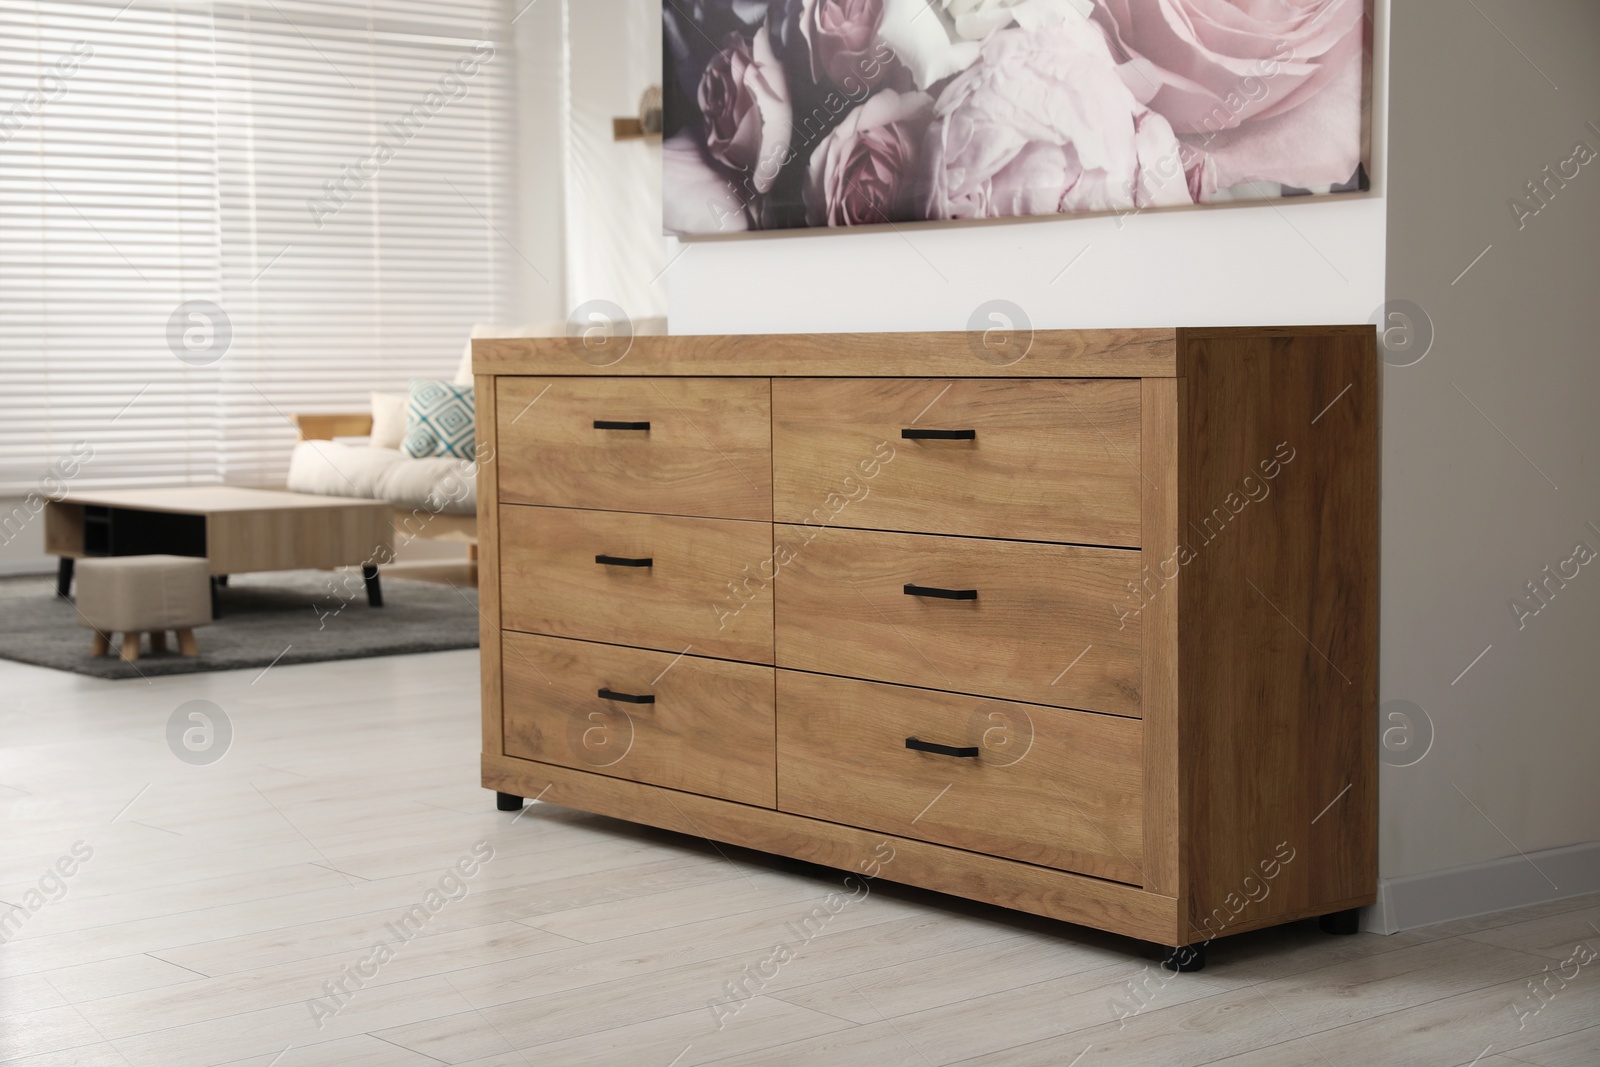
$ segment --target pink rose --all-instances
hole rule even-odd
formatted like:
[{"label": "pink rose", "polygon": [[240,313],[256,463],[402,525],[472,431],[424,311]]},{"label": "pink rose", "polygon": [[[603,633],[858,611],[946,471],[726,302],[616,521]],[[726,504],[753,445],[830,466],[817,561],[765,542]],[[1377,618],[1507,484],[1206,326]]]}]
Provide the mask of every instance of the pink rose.
[{"label": "pink rose", "polygon": [[751,186],[757,194],[769,191],[780,169],[789,160],[792,114],[785,74],[771,47],[766,26],[761,27],[749,43],[737,32],[729,34],[725,48],[710,60],[699,84],[699,105],[706,122],[706,148],[711,157],[734,171],[748,172]]},{"label": "pink rose", "polygon": [[[1095,20],[1105,28],[1130,91],[1165,117],[1186,143],[1217,157],[1206,165],[1221,188],[1256,178],[1309,188],[1347,181],[1361,161],[1364,108],[1361,84],[1365,51],[1364,0],[1096,0]],[[1268,127],[1246,131],[1247,127],[1277,119]]]},{"label": "pink rose", "polygon": [[923,92],[900,93],[885,88],[855,109],[813,149],[803,190],[808,226],[847,226],[915,219],[913,199],[922,136],[932,115],[933,99]]},{"label": "pink rose", "polygon": [[878,35],[883,15],[883,0],[798,0],[800,29],[808,46],[813,79],[820,84],[825,77],[835,85],[848,90],[862,84],[872,85],[881,80],[888,68],[885,63],[886,52],[878,55]]},{"label": "pink rose", "polygon": [[940,219],[1101,211],[1192,202],[1178,142],[1166,120],[1137,101],[1119,77],[1101,31],[1082,19],[1035,31],[1002,29],[984,42],[977,61],[944,88],[924,143],[924,217]]}]

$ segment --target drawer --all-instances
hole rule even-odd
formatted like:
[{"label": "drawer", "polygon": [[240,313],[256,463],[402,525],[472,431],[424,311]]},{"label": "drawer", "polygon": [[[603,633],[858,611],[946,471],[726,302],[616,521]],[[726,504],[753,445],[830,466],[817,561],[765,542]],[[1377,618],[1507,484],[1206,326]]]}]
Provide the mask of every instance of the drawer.
[{"label": "drawer", "polygon": [[498,379],[497,398],[500,500],[506,502],[726,518],[771,519],[770,387],[767,379],[738,379],[518,377]]},{"label": "drawer", "polygon": [[778,521],[900,531],[1123,546],[1140,546],[1140,384],[1136,381],[1031,380],[779,379],[772,383],[775,516]]},{"label": "drawer", "polygon": [[[778,525],[777,530],[776,645],[778,666],[1120,714],[1141,714],[1141,631],[1138,615],[1119,621],[1114,607],[1126,604],[1126,584],[1138,580],[1141,556],[1138,551]],[[940,592],[971,598],[951,599],[932,594]]]},{"label": "drawer", "polygon": [[771,664],[773,647],[771,585],[760,574],[771,575],[772,527],[769,523],[504,505],[500,506],[502,625],[508,629],[657,649]]},{"label": "drawer", "polygon": [[765,667],[518,633],[503,633],[504,745],[509,755],[769,808],[775,805],[774,752],[774,671]]},{"label": "drawer", "polygon": [[[777,758],[778,808],[783,811],[1135,884],[1142,884],[1143,850],[1141,746],[1143,724],[1135,720],[780,670],[777,679]],[[907,749],[907,738],[968,753],[957,755]]]}]

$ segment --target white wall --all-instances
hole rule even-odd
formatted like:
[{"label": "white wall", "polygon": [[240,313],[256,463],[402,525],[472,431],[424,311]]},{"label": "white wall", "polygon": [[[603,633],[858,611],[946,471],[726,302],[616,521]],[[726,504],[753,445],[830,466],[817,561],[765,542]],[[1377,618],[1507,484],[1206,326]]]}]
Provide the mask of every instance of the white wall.
[{"label": "white wall", "polygon": [[1525,862],[1519,854],[1600,840],[1600,562],[1586,567],[1521,629],[1509,603],[1545,568],[1567,560],[1580,540],[1600,551],[1600,472],[1600,374],[1596,250],[1600,245],[1600,159],[1587,165],[1520,231],[1508,203],[1582,141],[1600,153],[1600,7],[1591,0],[1554,0],[1536,5],[1480,0],[1481,14],[1452,0],[1409,0],[1394,14],[1388,292],[1427,310],[1437,335],[1423,361],[1385,374],[1381,696],[1420,704],[1435,727],[1433,747],[1415,767],[1386,767],[1381,780],[1382,872],[1391,879],[1511,857],[1528,895],[1555,897],[1595,888]]},{"label": "white wall", "polygon": [[674,334],[831,331],[963,330],[976,307],[997,297],[1020,305],[1037,328],[1065,328],[1344,323],[1369,321],[1384,299],[1385,234],[1384,141],[1387,0],[1378,0],[1375,67],[1373,191],[1328,200],[1151,211],[1121,219],[1112,216],[873,228],[870,232],[800,231],[671,242],[671,264],[663,278],[669,297],[669,329]]},{"label": "white wall", "polygon": [[515,141],[506,148],[517,157],[512,187],[506,191],[514,222],[498,249],[506,283],[507,325],[564,320],[567,310],[565,275],[565,171],[562,163],[564,22],[561,4],[545,2],[522,6],[527,0],[510,0],[514,17],[511,40],[515,109],[512,119]]},{"label": "white wall", "polygon": [[563,0],[570,46],[566,57],[570,119],[566,142],[566,312],[589,300],[609,300],[635,320],[667,314],[666,292],[657,279],[667,264],[667,240],[661,236],[661,141],[614,141],[612,118],[637,116],[640,98],[646,87],[662,82],[661,8],[658,0]]},{"label": "white wall", "polygon": [[670,332],[677,334],[964,330],[977,307],[995,298],[1021,306],[1035,328],[1070,328],[1332,323],[1366,322],[1383,300],[1385,211],[1382,194],[1375,192],[1338,201],[1152,212],[1120,221],[1113,217],[1070,218],[946,227],[910,226],[873,232],[778,234],[677,243],[667,275]]}]

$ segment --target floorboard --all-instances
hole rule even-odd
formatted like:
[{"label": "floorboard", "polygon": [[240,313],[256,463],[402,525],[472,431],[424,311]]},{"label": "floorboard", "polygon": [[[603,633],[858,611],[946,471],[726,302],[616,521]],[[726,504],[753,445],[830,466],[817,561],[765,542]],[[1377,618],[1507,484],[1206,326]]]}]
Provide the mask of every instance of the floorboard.
[{"label": "floorboard", "polygon": [[[0,947],[0,1063],[8,1067],[357,1067],[760,1064],[942,1067],[947,1064],[1287,1067],[1405,1064],[1589,1067],[1600,1061],[1600,962],[1586,965],[1554,995],[1534,999],[1528,982],[1558,969],[1580,943],[1600,948],[1600,894],[1386,937],[1326,937],[1310,922],[1218,941],[1202,974],[1162,975],[1147,945],[882,882],[805,938],[798,926],[843,874],[541,804],[506,815],[478,785],[477,653],[467,651],[111,683],[0,661],[0,901],[39,905],[13,920]],[[181,761],[168,744],[168,720],[181,704],[209,700],[232,727],[226,754],[205,766]],[[487,856],[468,877],[448,873],[474,852]],[[794,950],[780,967],[765,965],[779,942]]]}]

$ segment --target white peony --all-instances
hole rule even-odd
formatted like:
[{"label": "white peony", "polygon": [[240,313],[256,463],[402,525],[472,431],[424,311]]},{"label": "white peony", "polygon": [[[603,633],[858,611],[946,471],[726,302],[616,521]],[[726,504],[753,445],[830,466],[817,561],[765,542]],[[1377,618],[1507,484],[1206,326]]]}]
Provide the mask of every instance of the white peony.
[{"label": "white peony", "polygon": [[953,16],[955,32],[960,38],[971,41],[981,41],[997,30],[1009,26],[1013,21],[1022,28],[1032,30],[1059,24],[1066,18],[1087,18],[1093,11],[1092,0],[942,0],[943,7]]},{"label": "white peony", "polygon": [[1026,30],[1035,30],[1057,26],[1069,19],[1079,21],[1087,18],[1093,9],[1091,0],[941,0],[938,7],[926,0],[883,0],[883,16],[878,34],[910,72],[917,88],[924,89],[971,66],[977,60],[979,45],[993,33],[1014,23]]}]

